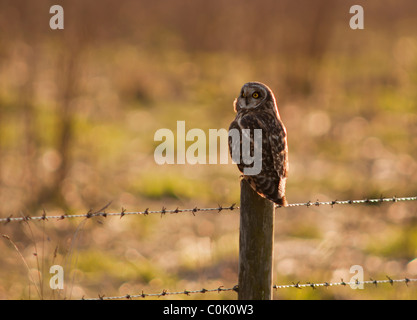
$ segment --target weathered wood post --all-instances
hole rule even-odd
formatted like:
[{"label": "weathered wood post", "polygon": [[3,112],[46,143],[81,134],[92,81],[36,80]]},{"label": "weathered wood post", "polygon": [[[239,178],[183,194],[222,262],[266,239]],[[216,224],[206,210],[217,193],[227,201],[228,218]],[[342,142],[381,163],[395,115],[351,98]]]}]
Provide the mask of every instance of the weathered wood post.
[{"label": "weathered wood post", "polygon": [[258,195],[245,180],[241,180],[240,217],[239,260],[238,300],[272,300],[273,295],[272,290],[273,254],[274,232],[274,203]]}]

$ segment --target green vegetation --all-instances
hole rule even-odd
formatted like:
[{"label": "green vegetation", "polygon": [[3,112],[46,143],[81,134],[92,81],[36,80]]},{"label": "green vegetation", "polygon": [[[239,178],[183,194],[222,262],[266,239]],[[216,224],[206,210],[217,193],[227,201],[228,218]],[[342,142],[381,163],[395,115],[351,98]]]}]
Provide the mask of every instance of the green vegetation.
[{"label": "green vegetation", "polygon": [[[281,116],[287,128],[289,140],[290,171],[287,192],[289,202],[322,201],[387,196],[412,196],[417,194],[417,21],[411,14],[415,8],[414,0],[404,0],[402,5],[374,2],[365,5],[365,30],[349,29],[349,4],[327,0],[317,2],[263,1],[237,3],[233,1],[122,1],[106,0],[100,5],[80,0],[65,3],[65,30],[49,30],[49,1],[5,1],[0,3],[0,30],[0,217],[47,214],[82,213],[101,208],[112,200],[107,212],[150,210],[203,207],[226,206],[239,202],[239,172],[234,165],[157,165],[154,160],[154,131],[165,127],[175,131],[177,120],[184,120],[187,128],[214,129],[227,128],[234,117],[232,103],[244,82],[255,80],[268,84],[276,94]],[[49,266],[71,260],[66,295],[74,298],[160,292],[164,289],[177,291],[234,286],[237,282],[239,212],[234,212],[113,217],[80,221],[30,221],[26,224],[11,223],[0,225],[0,233],[10,236],[28,263],[34,282],[43,279],[43,296],[39,297],[15,248],[7,241],[0,241],[0,299],[60,298],[48,288]],[[275,283],[340,281],[351,277],[350,265],[364,266],[365,279],[416,277],[417,238],[416,203],[386,203],[374,205],[296,208],[277,210],[276,223]],[[276,291],[276,299],[416,299],[416,284],[382,289],[352,290],[348,288],[292,289]],[[236,294],[229,292],[174,298],[199,299],[234,299]]]}]

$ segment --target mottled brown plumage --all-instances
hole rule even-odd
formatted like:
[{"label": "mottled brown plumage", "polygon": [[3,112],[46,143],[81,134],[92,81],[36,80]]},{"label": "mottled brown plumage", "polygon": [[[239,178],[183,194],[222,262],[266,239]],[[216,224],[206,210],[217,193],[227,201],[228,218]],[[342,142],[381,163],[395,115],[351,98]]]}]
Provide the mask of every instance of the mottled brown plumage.
[{"label": "mottled brown plumage", "polygon": [[[241,138],[239,142],[235,142],[229,135],[229,150],[231,154],[238,148],[240,152],[240,157],[239,162],[235,160],[239,169],[243,174],[243,178],[247,180],[252,187],[257,193],[281,206],[288,206],[285,194],[286,181],[288,172],[288,150],[286,129],[281,121],[273,92],[264,84],[257,82],[250,82],[243,85],[239,97],[234,100],[234,108],[237,113],[236,117],[229,127],[229,133],[233,129],[238,129]],[[250,155],[253,156],[258,152],[262,155],[262,159],[260,172],[256,174],[245,174],[245,168],[250,168],[254,164],[247,164],[242,157],[242,129],[250,129]],[[262,141],[257,145],[254,141],[254,129],[262,129]],[[260,153],[260,146],[263,148]]]}]

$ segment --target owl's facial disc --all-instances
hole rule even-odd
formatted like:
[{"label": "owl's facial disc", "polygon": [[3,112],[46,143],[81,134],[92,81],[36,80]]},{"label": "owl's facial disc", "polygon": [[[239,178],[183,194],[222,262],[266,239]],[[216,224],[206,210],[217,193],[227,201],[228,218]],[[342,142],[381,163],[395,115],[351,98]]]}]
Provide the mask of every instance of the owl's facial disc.
[{"label": "owl's facial disc", "polygon": [[249,86],[244,86],[241,91],[239,98],[238,96],[238,101],[239,107],[245,109],[249,109],[256,108],[262,102],[265,95],[263,91],[261,88]]}]

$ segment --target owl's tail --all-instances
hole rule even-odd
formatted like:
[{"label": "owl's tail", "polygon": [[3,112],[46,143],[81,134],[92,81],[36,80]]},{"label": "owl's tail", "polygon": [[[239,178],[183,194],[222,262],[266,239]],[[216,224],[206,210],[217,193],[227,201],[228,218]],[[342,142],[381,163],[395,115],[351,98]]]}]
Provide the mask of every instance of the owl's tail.
[{"label": "owl's tail", "polygon": [[269,179],[265,179],[264,177],[260,176],[244,176],[240,176],[248,181],[254,191],[255,191],[261,196],[273,202],[282,207],[287,207],[288,203],[285,194],[285,180],[281,180],[278,185]]},{"label": "owl's tail", "polygon": [[286,197],[287,196],[284,196],[281,198],[270,199],[270,200],[279,205],[283,207],[288,207],[288,203]]},{"label": "owl's tail", "polygon": [[288,203],[285,195],[281,197],[269,195],[262,193],[261,193],[257,191],[257,193],[261,195],[263,197],[269,200],[282,207],[288,207]]}]

